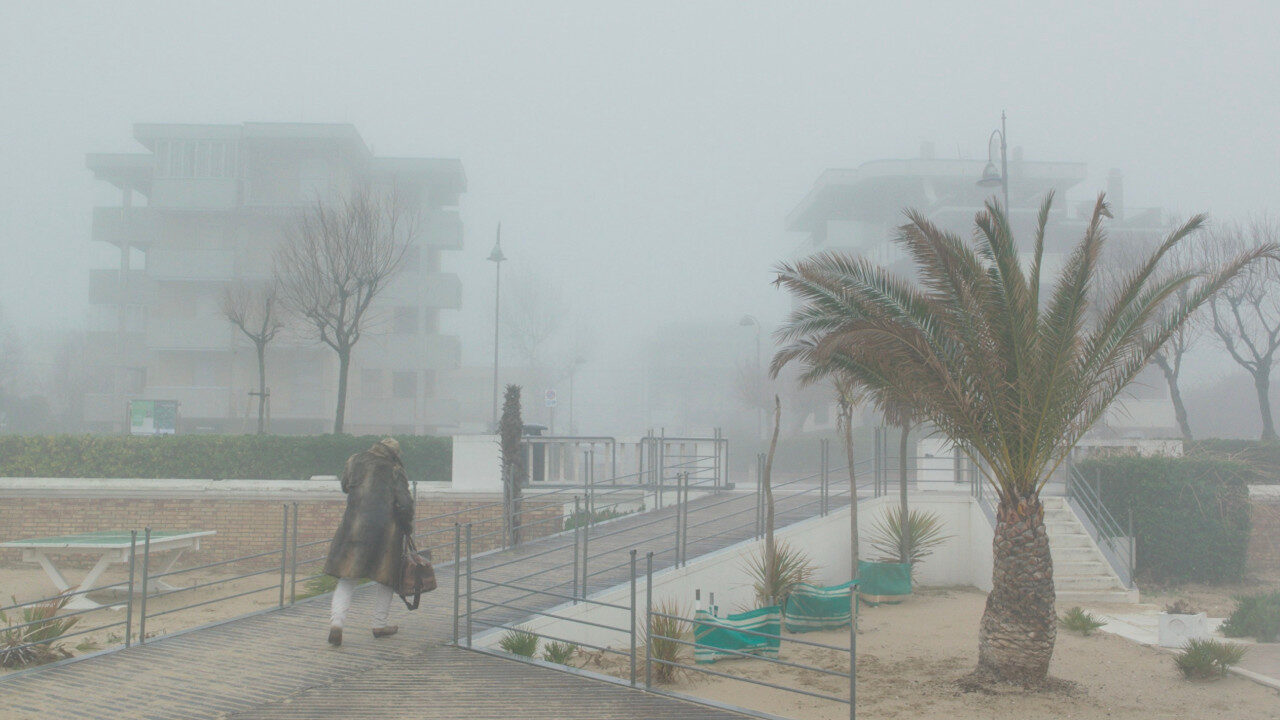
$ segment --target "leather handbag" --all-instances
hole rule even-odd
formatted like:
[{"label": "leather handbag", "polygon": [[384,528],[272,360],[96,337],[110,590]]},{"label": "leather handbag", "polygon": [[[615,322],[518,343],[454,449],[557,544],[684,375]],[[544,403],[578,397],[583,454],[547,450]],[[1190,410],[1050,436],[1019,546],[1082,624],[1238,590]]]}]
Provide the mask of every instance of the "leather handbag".
[{"label": "leather handbag", "polygon": [[437,589],[437,584],[429,550],[418,551],[411,535],[405,534],[401,580],[398,593],[408,609],[413,610],[418,608],[421,594]]}]

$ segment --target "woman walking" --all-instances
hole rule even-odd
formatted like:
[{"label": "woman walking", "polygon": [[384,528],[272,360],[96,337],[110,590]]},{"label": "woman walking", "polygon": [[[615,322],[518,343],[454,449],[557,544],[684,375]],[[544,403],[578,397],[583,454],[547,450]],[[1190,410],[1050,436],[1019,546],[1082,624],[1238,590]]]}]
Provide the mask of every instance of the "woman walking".
[{"label": "woman walking", "polygon": [[394,636],[399,626],[387,624],[395,586],[400,583],[405,536],[412,533],[414,510],[397,440],[387,438],[347,460],[341,480],[341,487],[348,497],[344,516],[332,542],[323,572],[340,579],[332,598],[329,644],[341,646],[344,623],[357,582],[364,577],[376,581],[372,633],[375,638]]}]

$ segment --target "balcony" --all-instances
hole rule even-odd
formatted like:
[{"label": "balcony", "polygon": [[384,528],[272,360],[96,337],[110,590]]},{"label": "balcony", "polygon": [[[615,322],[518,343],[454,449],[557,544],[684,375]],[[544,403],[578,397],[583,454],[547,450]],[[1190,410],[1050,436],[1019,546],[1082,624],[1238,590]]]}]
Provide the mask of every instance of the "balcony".
[{"label": "balcony", "polygon": [[89,276],[89,303],[96,305],[117,305],[122,303],[133,305],[146,305],[154,302],[154,285],[144,270],[130,270],[126,277],[126,288],[122,294],[120,284],[120,271],[116,269],[91,269]]},{"label": "balcony", "polygon": [[424,217],[425,225],[421,238],[422,243],[428,247],[442,250],[459,250],[463,248],[463,226],[458,210],[435,209],[426,213]]},{"label": "balcony", "polygon": [[161,318],[153,317],[148,321],[145,339],[147,347],[152,349],[209,350],[230,351],[233,347],[232,326],[222,318],[208,317],[199,317],[187,319]]},{"label": "balcony", "polygon": [[235,277],[235,262],[234,253],[229,250],[198,250],[161,246],[148,251],[147,264],[147,275],[156,280],[169,281],[229,281]]},{"label": "balcony", "polygon": [[155,178],[152,182],[152,190],[149,200],[151,206],[180,209],[208,210],[229,209],[237,207],[239,203],[239,180],[232,178]]},{"label": "balcony", "polygon": [[154,211],[147,207],[135,207],[127,209],[120,207],[98,207],[93,210],[91,240],[122,246],[126,241],[131,245],[141,247],[149,247],[158,237],[158,223]]}]

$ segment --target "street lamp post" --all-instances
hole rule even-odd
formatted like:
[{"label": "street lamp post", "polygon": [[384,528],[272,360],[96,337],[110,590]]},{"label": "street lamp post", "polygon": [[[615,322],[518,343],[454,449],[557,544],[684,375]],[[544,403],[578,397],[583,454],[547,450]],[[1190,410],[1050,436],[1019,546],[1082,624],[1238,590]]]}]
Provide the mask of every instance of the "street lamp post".
[{"label": "street lamp post", "polygon": [[495,263],[495,286],[494,357],[492,399],[492,427],[494,431],[498,432],[498,385],[499,363],[500,273],[501,263],[506,260],[501,248],[501,225],[499,221],[495,244],[487,260]]},{"label": "street lamp post", "polygon": [[[1009,205],[1008,180],[1006,116],[1002,110],[1001,119],[1001,128],[992,132],[988,142],[989,159],[981,178],[977,184],[986,187],[993,187],[999,185],[1002,189],[1005,212],[1007,216],[1010,209]],[[1000,142],[1001,168],[998,174],[996,170],[993,157],[993,142],[998,135]]]},{"label": "street lamp post", "polygon": [[[756,380],[759,382],[762,370],[761,347],[761,325],[758,319],[751,315],[744,315],[739,322],[740,326],[755,326],[756,362],[755,366],[756,372]],[[757,435],[757,439],[762,438],[764,433],[763,407],[757,407],[757,416],[758,422]]]}]

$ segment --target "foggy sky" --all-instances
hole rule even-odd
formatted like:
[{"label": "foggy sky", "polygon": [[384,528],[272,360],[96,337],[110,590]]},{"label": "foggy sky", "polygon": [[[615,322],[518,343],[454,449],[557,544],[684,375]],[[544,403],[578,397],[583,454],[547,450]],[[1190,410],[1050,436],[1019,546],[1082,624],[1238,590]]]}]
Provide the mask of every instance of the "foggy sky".
[{"label": "foggy sky", "polygon": [[88,241],[91,208],[118,203],[118,193],[92,179],[83,162],[87,152],[137,152],[132,123],[351,122],[379,155],[460,157],[470,182],[461,207],[467,231],[465,251],[445,254],[445,266],[463,276],[464,308],[445,324],[463,335],[464,362],[483,362],[491,350],[492,266],[484,261],[501,219],[509,269],[531,267],[558,283],[585,323],[616,329],[595,333],[600,343],[620,347],[664,319],[683,317],[733,324],[746,312],[771,323],[783,316],[788,300],[769,285],[771,267],[796,246],[781,222],[823,169],[918,154],[921,141],[934,141],[939,157],[984,157],[988,135],[1008,109],[1010,146],[1023,146],[1027,159],[1087,161],[1090,179],[1069,198],[1072,203],[1101,189],[1112,166],[1126,173],[1126,204],[1229,216],[1273,209],[1280,180],[1280,45],[1274,41],[1280,13],[1273,3],[911,3],[542,3],[533,8],[510,3],[127,2],[32,3],[4,0],[0,37],[0,143],[0,305],[20,324],[79,325],[84,316],[88,268],[116,263],[115,249]]}]

